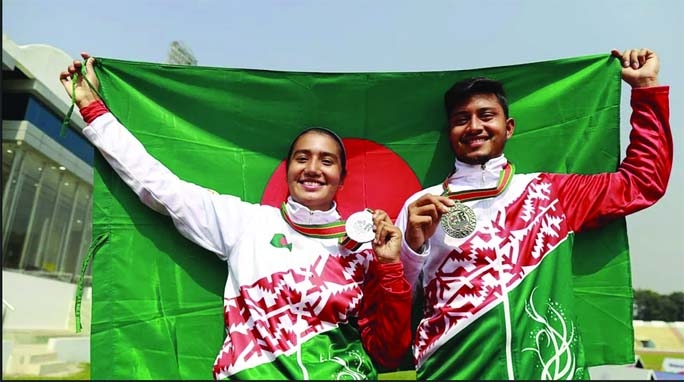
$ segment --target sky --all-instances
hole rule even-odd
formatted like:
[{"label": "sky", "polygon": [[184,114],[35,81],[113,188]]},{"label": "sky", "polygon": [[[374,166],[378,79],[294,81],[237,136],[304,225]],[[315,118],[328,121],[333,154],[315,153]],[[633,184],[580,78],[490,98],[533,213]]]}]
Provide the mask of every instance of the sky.
[{"label": "sky", "polygon": [[[667,193],[656,205],[627,217],[634,289],[651,289],[662,294],[684,291],[684,123],[684,1],[678,0],[535,0],[422,1],[394,0],[242,1],[220,0],[128,0],[80,2],[60,0],[2,0],[2,31],[18,45],[49,44],[76,58],[84,51],[94,56],[146,62],[165,62],[170,42],[180,40],[189,47],[201,66],[317,72],[373,72],[457,70],[503,66],[610,52],[611,48],[624,49],[647,47],[658,53],[661,62],[660,83],[670,86],[671,121],[675,147],[675,162]],[[621,106],[621,143],[624,154],[629,131],[629,87],[623,85]]]}]

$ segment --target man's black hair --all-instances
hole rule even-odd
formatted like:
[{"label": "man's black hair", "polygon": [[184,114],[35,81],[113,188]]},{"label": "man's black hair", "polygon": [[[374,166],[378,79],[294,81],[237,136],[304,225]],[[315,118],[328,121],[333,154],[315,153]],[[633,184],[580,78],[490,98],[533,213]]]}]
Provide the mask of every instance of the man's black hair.
[{"label": "man's black hair", "polygon": [[445,94],[444,97],[445,109],[447,114],[447,118],[450,118],[454,108],[464,102],[472,96],[476,94],[494,94],[497,98],[504,111],[505,118],[509,118],[509,110],[508,103],[502,83],[492,79],[484,77],[475,77],[455,83]]}]

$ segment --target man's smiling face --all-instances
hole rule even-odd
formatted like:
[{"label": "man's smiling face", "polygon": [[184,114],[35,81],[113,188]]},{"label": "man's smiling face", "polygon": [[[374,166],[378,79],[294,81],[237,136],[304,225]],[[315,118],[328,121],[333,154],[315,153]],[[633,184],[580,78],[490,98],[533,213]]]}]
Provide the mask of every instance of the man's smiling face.
[{"label": "man's smiling face", "polygon": [[449,138],[453,150],[456,156],[460,161],[471,164],[481,164],[486,162],[490,159],[502,155],[506,140],[512,136],[515,125],[513,118],[506,118],[504,111],[495,94],[485,93],[472,95],[465,102],[455,105],[449,119]]}]

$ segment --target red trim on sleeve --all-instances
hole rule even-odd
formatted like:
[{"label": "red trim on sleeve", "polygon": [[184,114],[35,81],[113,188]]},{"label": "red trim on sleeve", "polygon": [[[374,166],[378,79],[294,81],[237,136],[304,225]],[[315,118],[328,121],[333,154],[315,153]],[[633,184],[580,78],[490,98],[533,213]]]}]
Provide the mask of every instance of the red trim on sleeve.
[{"label": "red trim on sleeve", "polygon": [[101,100],[97,100],[82,108],[80,110],[81,115],[86,123],[90,124],[98,117],[110,111]]}]

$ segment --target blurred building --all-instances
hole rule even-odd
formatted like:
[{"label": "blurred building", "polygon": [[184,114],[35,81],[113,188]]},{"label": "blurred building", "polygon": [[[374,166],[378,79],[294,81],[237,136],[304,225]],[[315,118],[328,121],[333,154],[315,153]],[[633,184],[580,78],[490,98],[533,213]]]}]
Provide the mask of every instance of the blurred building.
[{"label": "blurred building", "polygon": [[91,239],[91,212],[93,148],[78,132],[85,125],[78,112],[74,112],[65,135],[60,137],[63,121],[71,102],[58,80],[59,73],[73,61],[64,51],[45,45],[17,46],[3,34],[2,104],[2,268],[74,283],[80,274],[82,261]]},{"label": "blurred building", "polygon": [[[75,324],[75,307],[76,283],[80,280],[83,261],[91,241],[92,232],[93,148],[79,132],[86,125],[76,109],[63,130],[62,125],[71,103],[59,80],[59,74],[74,60],[64,52],[54,47],[38,44],[19,46],[3,33],[2,52],[2,216],[3,372],[27,373],[37,375],[70,371],[68,361],[89,361],[90,287],[84,288],[81,308],[84,331],[76,335]],[[90,284],[90,267],[84,279],[85,286]],[[67,352],[59,350],[68,346]]]},{"label": "blurred building", "polygon": [[173,41],[170,45],[167,59],[167,63],[179,65],[188,65],[193,66],[197,65],[197,61],[193,54],[191,50],[187,45],[182,42],[178,41]]}]

